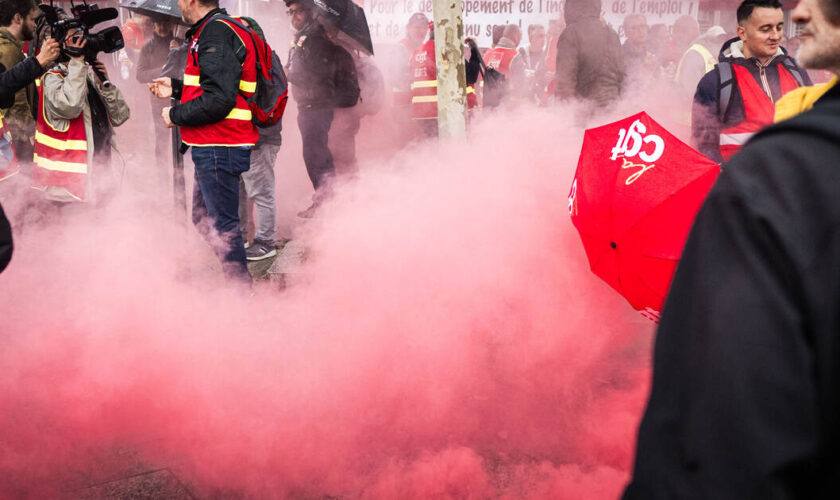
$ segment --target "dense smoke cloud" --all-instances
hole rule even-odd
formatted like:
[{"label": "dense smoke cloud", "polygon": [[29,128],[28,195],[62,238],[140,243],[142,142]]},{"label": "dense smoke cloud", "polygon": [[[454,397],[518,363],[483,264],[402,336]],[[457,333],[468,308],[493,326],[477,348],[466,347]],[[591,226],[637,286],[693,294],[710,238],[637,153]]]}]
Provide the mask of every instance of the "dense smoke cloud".
[{"label": "dense smoke cloud", "polygon": [[[361,175],[340,189],[318,218],[293,231],[308,247],[307,261],[285,292],[261,285],[251,297],[225,288],[213,256],[192,230],[178,227],[164,208],[124,187],[118,200],[107,209],[77,213],[27,226],[17,237],[16,257],[1,278],[0,343],[0,497],[77,496],[92,485],[117,477],[127,468],[169,468],[198,496],[393,498],[614,498],[627,480],[637,425],[647,388],[651,325],[590,273],[580,242],[570,223],[566,200],[583,133],[571,107],[542,111],[510,112],[476,121],[467,144],[428,143],[415,145],[385,161],[374,151],[360,149]],[[291,149],[278,164],[278,192],[284,191],[282,171],[304,168]]]}]

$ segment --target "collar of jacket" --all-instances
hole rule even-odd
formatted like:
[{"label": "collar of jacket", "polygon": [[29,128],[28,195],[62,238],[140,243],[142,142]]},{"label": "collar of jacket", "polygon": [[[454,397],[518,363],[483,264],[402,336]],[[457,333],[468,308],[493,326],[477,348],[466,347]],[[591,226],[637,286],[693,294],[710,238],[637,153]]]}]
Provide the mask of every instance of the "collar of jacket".
[{"label": "collar of jacket", "polygon": [[296,38],[304,36],[310,36],[322,33],[326,33],[323,27],[316,19],[313,19],[299,30],[296,33]]},{"label": "collar of jacket", "polygon": [[496,45],[498,48],[515,49],[516,47],[512,40],[506,37],[502,37]]},{"label": "collar of jacket", "polygon": [[0,39],[6,39],[10,41],[17,47],[22,50],[23,46],[23,42],[19,40],[14,36],[5,28],[0,28]]},{"label": "collar of jacket", "polygon": [[[753,57],[747,59],[743,52],[743,41],[739,39],[739,40],[731,42],[728,47],[724,47],[721,54],[722,58],[731,59],[741,59],[758,61],[758,59]],[[781,56],[787,55],[781,47],[778,47],[776,54],[763,66],[768,66],[772,62]]]},{"label": "collar of jacket", "polygon": [[774,120],[776,123],[795,116],[813,108],[814,104],[824,95],[837,85],[838,77],[834,76],[829,82],[811,86],[800,87],[784,95],[776,104],[776,108]]},{"label": "collar of jacket", "polygon": [[191,27],[186,33],[184,38],[188,40],[192,38],[205,21],[218,14],[222,14],[227,15],[226,9],[221,8],[215,8],[209,12],[202,18],[191,26]]}]

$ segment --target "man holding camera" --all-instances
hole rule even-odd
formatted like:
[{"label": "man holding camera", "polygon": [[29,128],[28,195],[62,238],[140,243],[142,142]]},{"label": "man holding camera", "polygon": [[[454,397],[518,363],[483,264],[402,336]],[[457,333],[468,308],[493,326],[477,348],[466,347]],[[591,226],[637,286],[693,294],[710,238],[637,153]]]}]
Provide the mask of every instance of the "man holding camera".
[{"label": "man holding camera", "polygon": [[[167,126],[179,125],[183,143],[191,147],[195,171],[192,219],[198,230],[211,244],[221,261],[227,280],[250,284],[251,278],[248,272],[238,213],[240,175],[250,168],[251,149],[257,142],[258,134],[246,99],[256,91],[256,51],[249,33],[227,19],[226,11],[218,7],[218,0],[178,0],[184,21],[193,25],[186,34],[189,48],[183,80],[160,78],[154,80],[149,89],[157,96],[163,98],[174,96],[180,99],[180,105],[163,108],[162,117]],[[217,234],[212,234],[210,223]]]},{"label": "man holding camera", "polygon": [[105,65],[99,59],[90,64],[86,62],[86,46],[88,42],[83,30],[72,29],[65,38],[59,64],[43,75],[38,85],[39,109],[35,139],[33,187],[42,190],[47,200],[58,202],[101,201],[102,197],[113,192],[115,178],[110,171],[110,157],[113,144],[113,127],[121,125],[129,118],[130,110],[119,89],[108,81]]}]

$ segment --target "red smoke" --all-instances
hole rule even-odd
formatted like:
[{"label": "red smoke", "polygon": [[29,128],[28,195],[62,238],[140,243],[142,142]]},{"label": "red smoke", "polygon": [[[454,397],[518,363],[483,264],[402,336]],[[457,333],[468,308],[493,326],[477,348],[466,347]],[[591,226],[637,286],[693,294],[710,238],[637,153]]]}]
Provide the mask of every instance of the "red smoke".
[{"label": "red smoke", "polygon": [[[17,236],[14,260],[0,279],[4,299],[0,302],[0,497],[78,496],[88,487],[136,470],[169,468],[199,496],[390,498],[615,498],[628,478],[637,425],[647,388],[651,325],[589,271],[580,242],[569,221],[566,198],[583,135],[561,109],[501,115],[475,123],[468,144],[423,144],[381,162],[360,151],[362,175],[341,189],[319,218],[294,233],[308,245],[308,260],[289,288],[279,293],[262,286],[252,298],[225,289],[214,257],[191,229],[181,230],[165,216],[166,210],[125,190],[108,210],[74,213],[52,223],[30,224]],[[278,169],[278,192],[283,193],[283,172],[303,167],[294,150],[285,151]],[[297,135],[291,118],[285,136]]]}]

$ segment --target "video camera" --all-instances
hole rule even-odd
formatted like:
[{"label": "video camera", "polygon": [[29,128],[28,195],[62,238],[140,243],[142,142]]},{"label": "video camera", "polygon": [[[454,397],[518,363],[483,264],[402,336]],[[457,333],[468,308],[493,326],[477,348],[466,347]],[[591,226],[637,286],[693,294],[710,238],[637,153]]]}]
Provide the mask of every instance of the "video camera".
[{"label": "video camera", "polygon": [[[72,17],[67,17],[62,9],[54,7],[51,0],[50,5],[44,4],[39,5],[44,15],[45,23],[50,29],[51,37],[59,43],[63,54],[67,56],[73,56],[84,55],[85,60],[92,63],[96,59],[98,52],[112,53],[124,48],[124,40],[119,27],[113,26],[105,28],[95,33],[90,32],[92,27],[99,23],[115,19],[119,16],[116,8],[107,8],[99,9],[96,4],[87,4],[85,0],[82,0],[82,4],[75,4],[71,1],[71,9]],[[86,39],[87,43],[79,54],[65,47],[65,39],[67,34],[74,31],[78,32],[77,36]]]}]

